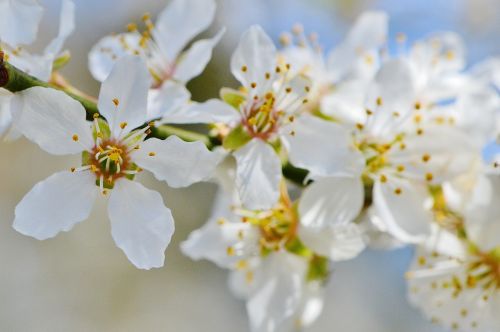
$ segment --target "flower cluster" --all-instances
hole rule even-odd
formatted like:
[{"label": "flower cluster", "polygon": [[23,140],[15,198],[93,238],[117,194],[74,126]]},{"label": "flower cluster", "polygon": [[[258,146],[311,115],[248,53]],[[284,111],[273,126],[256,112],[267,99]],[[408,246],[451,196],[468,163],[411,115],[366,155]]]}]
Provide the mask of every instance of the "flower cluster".
[{"label": "flower cluster", "polygon": [[[235,295],[245,300],[252,331],[289,331],[311,325],[321,312],[325,298],[324,289],[337,262],[353,259],[367,247],[388,249],[411,245],[416,247],[415,261],[407,275],[409,300],[434,322],[455,330],[490,332],[500,330],[500,158],[482,156],[485,145],[500,140],[500,59],[492,58],[468,69],[465,59],[465,48],[459,36],[451,32],[438,33],[409,44],[403,34],[397,35],[398,52],[388,49],[388,16],[382,12],[368,12],[360,16],[344,40],[328,53],[324,53],[315,34],[307,35],[299,24],[281,36],[279,48],[259,25],[245,31],[231,58],[230,70],[241,86],[237,89],[223,88],[219,98],[193,103],[185,84],[203,71],[223,33],[186,45],[211,24],[216,10],[214,0],[172,0],[154,23],[149,13],[143,16],[141,24],[128,24],[127,32],[104,37],[89,52],[89,70],[102,85],[93,113],[86,98],[65,82],[56,69],[69,57],[60,51],[64,40],[73,30],[74,4],[64,0],[59,34],[40,57],[29,55],[20,45],[33,42],[42,11],[36,1],[0,1],[0,45],[5,61],[38,78],[31,87],[12,92],[0,88],[0,130],[13,137],[21,134],[55,156],[81,154],[81,165],[55,174],[35,185],[16,207],[13,227],[21,233],[40,239],[50,238],[87,218],[97,197],[107,199],[113,239],[135,266],[145,269],[164,266],[164,252],[174,232],[173,218],[160,195],[136,182],[136,175],[146,169],[173,188],[211,179],[220,185],[210,219],[181,244],[182,252],[193,259],[207,259],[230,271],[229,286]],[[208,124],[209,136],[203,143],[181,136],[157,134],[172,124]]]}]

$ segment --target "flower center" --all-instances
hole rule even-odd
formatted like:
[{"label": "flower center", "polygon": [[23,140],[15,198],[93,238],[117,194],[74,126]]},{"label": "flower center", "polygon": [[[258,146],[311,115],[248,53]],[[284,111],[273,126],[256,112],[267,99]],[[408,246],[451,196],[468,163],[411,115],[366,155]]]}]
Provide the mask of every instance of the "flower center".
[{"label": "flower center", "polygon": [[472,288],[481,287],[485,292],[491,290],[500,290],[500,247],[498,247],[490,253],[478,253],[475,260],[470,263],[467,272],[467,286]]},{"label": "flower center", "polygon": [[248,110],[249,111],[244,112],[242,120],[242,124],[249,134],[253,137],[257,137],[266,140],[268,139],[277,131],[279,123],[285,112],[276,110],[276,99],[272,93],[268,93],[265,97],[263,101],[258,99],[253,101]]},{"label": "flower center", "polygon": [[107,188],[112,188],[116,180],[129,174],[126,172],[135,167],[130,161],[129,152],[127,147],[113,139],[107,139],[96,145],[90,153],[89,163],[92,171],[93,171],[98,179],[104,181],[103,185]]}]

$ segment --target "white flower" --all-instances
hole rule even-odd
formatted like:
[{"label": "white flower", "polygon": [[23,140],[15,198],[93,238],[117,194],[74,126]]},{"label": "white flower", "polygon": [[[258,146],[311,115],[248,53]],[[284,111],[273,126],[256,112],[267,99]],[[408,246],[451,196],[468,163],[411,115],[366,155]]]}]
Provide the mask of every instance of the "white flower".
[{"label": "white flower", "polygon": [[[61,54],[64,42],[74,30],[75,12],[75,4],[70,0],[63,0],[61,10],[58,35],[47,46],[42,54],[31,54],[25,48],[25,44],[30,44],[35,40],[39,25],[43,12],[43,8],[34,0],[21,1],[17,0],[2,0],[0,3],[0,48],[4,53],[5,59],[21,70],[43,81],[48,81],[52,72],[54,62]],[[3,89],[0,89],[2,95],[0,103],[0,136],[6,135],[10,139],[16,139],[19,135],[18,131],[12,127],[12,113],[17,110],[11,106],[13,95]]]},{"label": "white flower", "polygon": [[409,298],[411,302],[422,310],[434,322],[457,331],[478,331],[491,332],[500,330],[500,320],[498,314],[500,307],[500,240],[498,236],[500,229],[500,178],[496,175],[488,176],[488,181],[480,183],[477,189],[475,200],[469,204],[468,211],[463,215],[464,230],[459,237],[445,230],[436,228],[434,235],[425,246],[420,247],[414,262],[408,274]]},{"label": "white flower", "polygon": [[126,57],[119,61],[102,86],[98,104],[100,112],[107,120],[107,124],[95,117],[93,125],[85,120],[86,113],[82,105],[65,94],[56,90],[37,87],[22,91],[23,106],[16,123],[20,131],[29,139],[51,154],[62,155],[83,153],[83,167],[57,173],[37,184],[16,207],[14,229],[41,240],[53,237],[61,231],[69,231],[74,225],[88,218],[97,194],[109,195],[108,213],[111,222],[113,239],[135,266],[146,269],[163,266],[165,250],[174,230],[172,215],[157,192],[149,190],[133,180],[134,176],[144,168],[150,171],[160,180],[164,180],[172,187],[182,187],[208,178],[220,159],[216,154],[209,152],[201,142],[187,143],[174,136],[162,141],[154,138],[145,140],[149,127],[138,129],[146,120],[147,93],[150,85],[150,76],[144,63],[138,57]]},{"label": "white flower", "polygon": [[[276,48],[271,40],[259,26],[253,26],[244,33],[231,59],[231,72],[241,82],[243,92],[226,89],[222,91],[222,97],[227,103],[213,99],[201,104],[194,104],[181,112],[165,113],[164,120],[174,123],[218,123],[218,127],[223,140],[223,146],[232,152],[237,162],[236,185],[242,204],[249,209],[268,209],[275,205],[279,197],[279,184],[281,180],[281,161],[277,151],[280,144],[291,154],[296,156],[291,160],[301,167],[310,158],[322,158],[324,151],[310,148],[308,135],[303,135],[293,140],[298,144],[290,145],[287,138],[296,134],[291,125],[303,118],[310,119],[308,115],[303,115],[304,107],[308,101],[309,81],[299,74],[291,77],[289,64],[280,63]],[[339,161],[346,164],[345,168],[350,168],[351,160]],[[341,171],[350,172],[341,165]]]},{"label": "white flower", "polygon": [[325,188],[309,187],[301,199],[297,210],[295,206],[290,200],[283,185],[279,202],[272,209],[255,211],[242,208],[236,199],[236,205],[231,205],[235,201],[223,194],[219,194],[213,216],[202,228],[193,232],[181,246],[184,253],[195,260],[208,259],[220,266],[231,270],[230,287],[235,295],[247,301],[247,308],[252,331],[286,331],[311,324],[322,310],[322,286],[328,275],[328,258],[335,262],[350,259],[358,255],[364,248],[363,236],[352,220],[359,212],[362,202],[360,193],[354,197],[343,195],[343,181],[336,181],[340,192],[328,201],[318,197],[318,192]]},{"label": "white flower", "polygon": [[364,13],[358,18],[342,42],[325,56],[314,34],[307,38],[301,26],[296,26],[292,31],[294,35],[285,34],[281,37],[281,41],[285,46],[279,53],[287,62],[291,63],[293,73],[308,76],[312,82],[311,91],[312,106],[324,103],[329,103],[334,106],[325,108],[325,112],[331,109],[337,109],[336,113],[345,112],[345,116],[349,116],[350,111],[345,103],[336,103],[345,89],[343,85],[349,86],[356,83],[358,88],[365,81],[371,79],[378,69],[380,61],[380,50],[385,44],[387,39],[388,21],[387,15],[382,12],[373,11]]},{"label": "white flower", "polygon": [[[294,125],[295,135],[287,138],[291,147],[290,160],[293,164],[310,170],[312,178],[319,178],[318,182],[325,181],[325,177],[331,177],[351,175],[362,179],[370,194],[367,199],[372,200],[375,215],[382,225],[383,230],[404,243],[422,241],[429,233],[432,220],[430,213],[426,210],[425,203],[429,195],[427,189],[428,184],[440,183],[464,170],[477,153],[464,134],[451,128],[420,128],[410,131],[406,130],[405,123],[413,120],[415,91],[409,68],[404,61],[393,60],[385,63],[368,86],[363,99],[357,101],[363,111],[358,114],[360,121],[353,126],[324,121],[316,118],[308,118],[298,119]],[[312,146],[322,153],[317,155],[309,153]],[[295,139],[304,137],[305,145]],[[303,146],[300,150],[293,147],[298,145]]]},{"label": "white flower", "polygon": [[153,79],[149,99],[150,104],[148,108],[152,118],[160,118],[170,105],[169,100],[175,94],[184,105],[189,101],[190,96],[184,85],[193,78],[201,74],[211,58],[213,49],[224,33],[224,29],[211,39],[205,39],[197,41],[191,45],[189,49],[183,51],[190,40],[203,31],[212,23],[215,14],[216,4],[214,0],[173,0],[159,15],[155,25],[147,13],[143,18],[146,31],[139,32],[137,25],[129,24],[129,32],[111,35],[103,38],[93,47],[89,54],[89,69],[96,80],[103,81],[109,74],[115,62],[122,57],[128,55],[136,55],[141,57],[146,63]]}]

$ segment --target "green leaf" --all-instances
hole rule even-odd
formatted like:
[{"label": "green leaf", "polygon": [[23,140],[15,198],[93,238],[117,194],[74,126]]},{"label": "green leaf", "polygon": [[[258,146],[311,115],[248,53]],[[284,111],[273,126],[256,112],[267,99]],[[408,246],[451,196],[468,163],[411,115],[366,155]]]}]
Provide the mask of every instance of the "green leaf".
[{"label": "green leaf", "polygon": [[235,128],[224,138],[223,143],[223,147],[226,149],[231,150],[235,150],[241,147],[251,140],[252,138],[243,127],[244,126],[240,125]]},{"label": "green leaf", "polygon": [[228,88],[222,88],[220,93],[221,97],[221,99],[233,107],[239,110],[239,106],[246,100],[246,96],[240,92],[236,90]]}]

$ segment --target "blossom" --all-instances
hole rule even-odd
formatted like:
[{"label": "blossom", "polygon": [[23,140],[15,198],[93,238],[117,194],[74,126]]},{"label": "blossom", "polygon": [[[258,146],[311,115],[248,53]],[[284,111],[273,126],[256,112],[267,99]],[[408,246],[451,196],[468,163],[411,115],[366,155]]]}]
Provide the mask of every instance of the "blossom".
[{"label": "blossom", "polygon": [[201,142],[185,143],[174,135],[164,141],[153,138],[145,140],[150,125],[140,129],[146,119],[147,94],[150,84],[150,77],[144,62],[138,57],[125,57],[119,61],[101,88],[98,105],[101,115],[106,118],[107,123],[95,117],[93,125],[85,120],[86,113],[82,105],[65,94],[57,90],[35,87],[22,92],[23,106],[16,123],[23,134],[47,152],[57,155],[69,155],[82,153],[82,166],[68,171],[59,172],[40,182],[16,206],[14,227],[17,231],[41,240],[53,237],[61,231],[68,231],[76,224],[88,218],[97,195],[109,196],[108,211],[113,239],[136,267],[146,269],[163,266],[164,253],[174,231],[173,219],[170,211],[164,204],[160,194],[145,187],[133,180],[135,175],[143,169],[151,171],[158,180],[165,180],[171,187],[183,187],[208,178],[219,160],[218,155],[209,151]]},{"label": "blossom", "polygon": [[[25,44],[30,44],[35,40],[37,33],[39,24],[43,13],[43,8],[35,0],[24,1],[14,0],[16,1],[2,0],[0,4],[0,49],[3,53],[4,59],[21,70],[44,81],[48,81],[53,69],[54,61],[60,57],[64,42],[74,30],[75,12],[75,6],[73,2],[69,0],[64,0],[62,3],[58,35],[47,45],[42,54],[32,54],[25,49]],[[14,103],[15,95],[3,89],[1,89],[0,114],[1,123],[0,128],[0,136],[5,134],[12,139],[18,138],[19,134],[16,129],[12,127],[12,113],[16,110],[10,106]]]},{"label": "blossom", "polygon": [[[378,69],[382,58],[381,51],[386,43],[388,26],[388,18],[386,13],[377,11],[370,11],[364,13],[356,20],[343,41],[329,52],[324,54],[315,34],[306,37],[302,26],[298,25],[293,28],[292,34],[282,34],[281,41],[284,46],[279,55],[292,65],[294,73],[304,75],[311,79],[312,83],[311,90],[312,103],[308,107],[313,108],[320,107],[325,113],[335,108],[337,117],[342,113],[346,118],[350,116],[350,106],[345,92],[349,92],[352,98],[356,96],[355,92],[363,86],[371,79]],[[325,103],[329,107],[321,107]],[[350,89],[356,85],[357,89]]]},{"label": "blossom", "polygon": [[[279,184],[281,180],[281,150],[286,155],[287,150],[291,155],[297,149],[296,157],[292,161],[301,166],[302,159],[321,158],[324,154],[322,150],[308,149],[307,155],[303,153],[310,142],[309,137],[304,135],[296,138],[291,145],[287,137],[295,135],[292,125],[303,117],[310,118],[304,115],[304,105],[308,104],[309,80],[300,75],[290,76],[291,65],[280,62],[276,48],[269,36],[258,26],[252,26],[243,34],[239,43],[231,58],[231,70],[242,86],[241,91],[226,89],[221,90],[223,101],[214,99],[198,104],[194,104],[180,112],[165,113],[163,119],[172,123],[215,123],[220,137],[223,141],[223,147],[233,155],[237,162],[236,177],[236,187],[243,205],[250,209],[267,209],[273,206],[279,198]],[[349,168],[351,159],[340,162],[346,164],[345,168]]]},{"label": "blossom", "polygon": [[209,259],[219,266],[231,270],[229,282],[231,289],[235,295],[247,301],[247,309],[252,331],[279,331],[306,326],[312,323],[321,312],[323,300],[322,294],[323,284],[328,276],[328,259],[335,261],[348,260],[358,255],[364,248],[364,240],[361,231],[352,221],[361,208],[362,198],[360,194],[356,197],[344,195],[341,188],[343,181],[338,181],[339,193],[328,201],[315,199],[320,188],[307,189],[300,201],[298,209],[288,196],[285,186],[282,184],[280,199],[274,207],[268,210],[249,210],[241,206],[237,198],[232,199],[227,193],[221,192],[218,196],[212,218],[201,228],[193,232],[181,246],[182,251],[194,260]]},{"label": "blossom", "polygon": [[[345,176],[342,171],[346,169],[344,162],[350,161],[350,174],[363,180],[372,203],[373,221],[385,232],[405,243],[419,242],[429,235],[432,219],[425,203],[429,197],[427,189],[428,185],[438,183],[454,176],[467,167],[477,152],[462,132],[453,128],[435,128],[419,127],[413,130],[407,130],[406,123],[414,120],[415,90],[408,65],[402,60],[392,60],[384,63],[366,89],[363,99],[358,101],[363,112],[358,114],[359,122],[354,124],[329,122],[317,119],[306,122],[298,120],[294,125],[295,136],[287,137],[291,145],[298,143],[293,140],[307,136],[310,143],[301,150],[303,154],[308,156],[307,163],[298,163],[292,148],[289,159],[293,164],[310,170],[312,178],[319,177],[320,182],[329,177]],[[307,146],[316,146],[324,153],[319,160],[307,153]],[[336,142],[335,146],[328,142]]]},{"label": "blossom", "polygon": [[145,30],[141,33],[136,24],[130,24],[128,28],[129,32],[110,35],[103,38],[93,47],[89,54],[89,68],[94,78],[99,81],[103,81],[109,74],[115,62],[122,57],[128,55],[136,55],[145,60],[152,78],[151,89],[149,98],[150,104],[148,108],[152,115],[159,119],[167,106],[170,96],[175,95],[183,98],[184,104],[189,100],[190,96],[184,85],[193,78],[201,74],[211,58],[213,49],[222,37],[224,30],[220,31],[217,35],[210,39],[205,39],[194,42],[187,50],[183,51],[187,44],[198,34],[206,29],[212,23],[215,14],[216,4],[214,0],[173,0],[159,15],[155,25],[149,14],[145,14],[143,18]]},{"label": "blossom", "polygon": [[500,305],[500,259],[499,254],[500,242],[498,238],[500,227],[499,219],[500,183],[498,175],[486,175],[486,181],[478,182],[474,190],[475,192],[461,215],[464,229],[460,232],[454,232],[442,229],[436,229],[432,238],[424,245],[420,246],[411,268],[407,274],[409,297],[411,303],[420,309],[434,322],[457,331],[497,331],[500,327],[498,312]]}]

